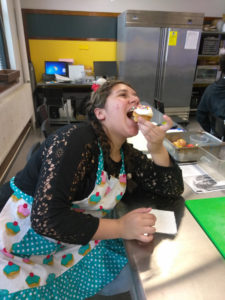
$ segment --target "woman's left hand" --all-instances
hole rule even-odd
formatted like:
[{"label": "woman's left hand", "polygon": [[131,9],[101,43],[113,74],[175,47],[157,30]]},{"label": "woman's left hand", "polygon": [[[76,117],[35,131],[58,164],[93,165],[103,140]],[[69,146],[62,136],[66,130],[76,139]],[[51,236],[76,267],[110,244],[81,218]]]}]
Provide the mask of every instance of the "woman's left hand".
[{"label": "woman's left hand", "polygon": [[140,117],[138,118],[138,122],[139,128],[142,133],[146,139],[147,141],[147,145],[148,149],[152,156],[153,161],[158,164],[168,166],[170,162],[169,156],[167,152],[167,151],[163,145],[163,139],[164,141],[166,131],[170,129],[173,125],[173,121],[172,120],[169,116],[165,115],[163,117],[166,123],[160,126],[154,124]]}]

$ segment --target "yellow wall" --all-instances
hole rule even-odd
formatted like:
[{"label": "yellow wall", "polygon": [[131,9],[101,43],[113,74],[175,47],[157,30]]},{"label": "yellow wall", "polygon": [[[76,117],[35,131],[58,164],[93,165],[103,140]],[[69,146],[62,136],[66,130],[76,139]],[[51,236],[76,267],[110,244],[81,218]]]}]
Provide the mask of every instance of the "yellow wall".
[{"label": "yellow wall", "polygon": [[81,64],[85,66],[85,68],[91,67],[93,71],[93,61],[116,61],[116,42],[100,41],[90,41],[50,40],[44,40],[30,39],[29,42],[30,51],[31,59],[35,69],[36,77],[37,81],[41,81],[42,75],[44,72],[44,61],[49,60],[57,60],[60,58],[74,58],[74,64]]}]

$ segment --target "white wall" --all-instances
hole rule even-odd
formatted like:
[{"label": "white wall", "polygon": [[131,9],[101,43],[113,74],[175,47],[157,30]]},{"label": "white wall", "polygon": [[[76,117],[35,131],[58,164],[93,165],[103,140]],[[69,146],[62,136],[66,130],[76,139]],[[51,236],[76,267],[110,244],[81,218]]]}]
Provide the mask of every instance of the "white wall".
[{"label": "white wall", "polygon": [[12,92],[8,94],[0,99],[0,129],[1,127],[0,136],[0,166],[3,161],[16,141],[23,130],[25,126],[31,118],[33,114],[33,104],[31,100],[32,98],[30,84],[26,83],[19,86]]},{"label": "white wall", "polygon": [[222,17],[222,14],[225,13],[225,0],[21,0],[21,7],[29,9],[38,9],[61,10],[86,11],[109,12],[122,12],[129,9],[140,10],[150,10],[186,12],[198,12],[203,13],[207,16],[218,17]]},{"label": "white wall", "polygon": [[23,27],[21,28],[22,17],[20,4],[19,0],[0,0],[3,11],[3,19],[6,31],[6,38],[11,68],[19,70],[21,75],[19,83],[4,92],[0,93],[0,165],[6,157],[26,125],[31,118],[34,123],[34,114],[33,101],[30,83],[26,83],[29,79],[29,74],[26,51],[24,53],[25,45],[24,32]]}]

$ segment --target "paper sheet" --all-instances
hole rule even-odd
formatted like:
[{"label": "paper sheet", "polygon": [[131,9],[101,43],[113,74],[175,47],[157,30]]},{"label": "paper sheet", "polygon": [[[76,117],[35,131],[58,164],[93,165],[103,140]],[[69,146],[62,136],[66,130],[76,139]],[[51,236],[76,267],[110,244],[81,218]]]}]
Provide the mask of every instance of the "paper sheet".
[{"label": "paper sheet", "polygon": [[213,178],[208,174],[197,164],[183,164],[185,165],[180,164],[180,167],[182,170],[184,180],[190,187],[195,193],[206,193],[225,189],[225,180],[218,181]]},{"label": "paper sheet", "polygon": [[73,81],[80,79],[82,79],[82,76],[83,78],[85,73],[84,69],[84,65],[69,65],[69,78]]},{"label": "paper sheet", "polygon": [[184,49],[190,49],[194,50],[197,49],[199,34],[199,32],[197,31],[192,31],[188,30],[186,35],[186,39]]},{"label": "paper sheet", "polygon": [[161,233],[169,234],[173,234],[173,235],[177,233],[177,227],[174,212],[172,211],[166,211],[162,210],[152,209],[150,213],[154,214],[156,217],[157,218],[155,226],[156,230],[156,232]]}]

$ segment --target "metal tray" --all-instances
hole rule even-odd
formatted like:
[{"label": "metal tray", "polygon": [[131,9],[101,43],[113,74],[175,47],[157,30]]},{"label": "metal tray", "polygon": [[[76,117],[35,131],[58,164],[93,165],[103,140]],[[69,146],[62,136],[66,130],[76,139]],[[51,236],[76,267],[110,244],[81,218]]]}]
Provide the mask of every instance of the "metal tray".
[{"label": "metal tray", "polygon": [[[168,151],[175,160],[179,162],[191,162],[198,161],[204,152],[200,151],[199,152],[200,147],[204,148],[206,147],[219,145],[224,144],[221,140],[210,134],[206,132],[198,131],[190,131],[186,132],[174,132],[166,133],[166,137],[164,140],[164,145]],[[180,138],[185,139],[188,144],[191,143],[193,144],[193,140],[192,137],[196,135],[200,135],[200,139],[201,137],[204,141],[204,143],[194,144],[194,147],[189,148],[187,147],[179,148],[174,146],[173,142]]]}]

